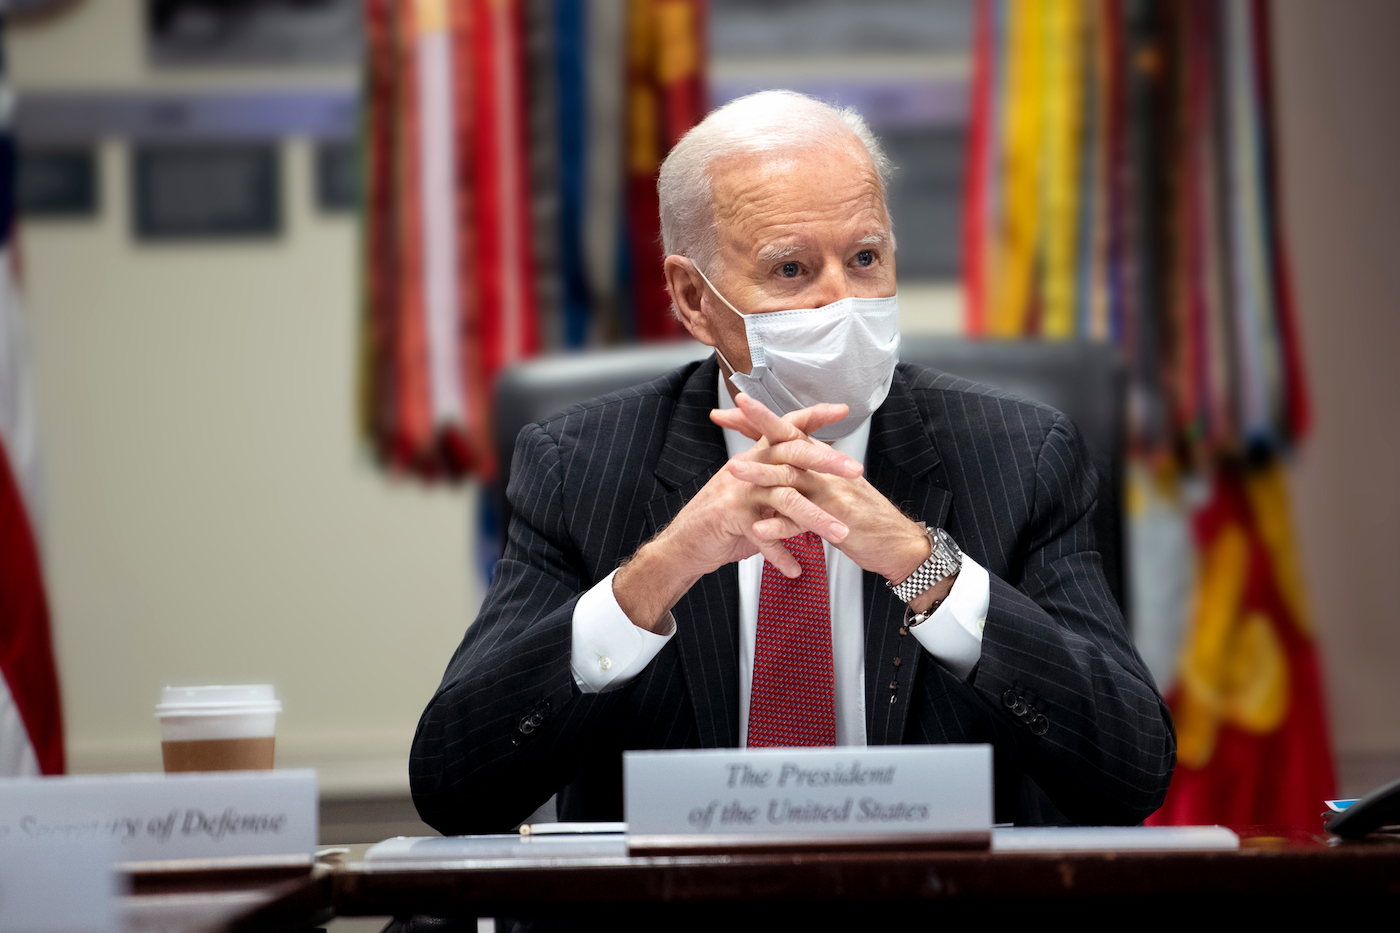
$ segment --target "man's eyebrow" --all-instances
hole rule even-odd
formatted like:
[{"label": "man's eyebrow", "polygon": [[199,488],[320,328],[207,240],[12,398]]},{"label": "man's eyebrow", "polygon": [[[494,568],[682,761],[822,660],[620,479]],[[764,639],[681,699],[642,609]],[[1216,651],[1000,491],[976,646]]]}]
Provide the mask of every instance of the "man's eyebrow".
[{"label": "man's eyebrow", "polygon": [[780,260],[800,251],[802,247],[796,244],[788,244],[786,245],[770,245],[763,248],[758,255],[758,259],[763,262],[771,262]]},{"label": "man's eyebrow", "polygon": [[[780,245],[774,244],[762,248],[757,256],[760,262],[774,262],[779,261],[803,250],[804,246],[800,244],[792,244]],[[856,242],[859,246],[883,246],[892,243],[892,238],[888,232],[876,232],[865,235]]]}]

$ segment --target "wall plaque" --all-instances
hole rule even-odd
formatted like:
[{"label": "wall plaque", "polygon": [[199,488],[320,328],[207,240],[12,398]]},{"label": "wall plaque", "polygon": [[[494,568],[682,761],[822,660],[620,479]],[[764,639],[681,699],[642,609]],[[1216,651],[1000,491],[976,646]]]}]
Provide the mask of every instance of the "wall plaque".
[{"label": "wall plaque", "polygon": [[78,218],[95,216],[98,210],[98,181],[96,153],[91,146],[23,146],[19,148],[17,183],[17,201],[20,212],[31,217]]},{"label": "wall plaque", "polygon": [[172,240],[276,236],[281,228],[279,146],[270,143],[189,144],[144,144],[133,147],[133,215],[135,235],[143,240]]},{"label": "wall plaque", "polygon": [[317,143],[315,153],[317,204],[322,211],[333,212],[354,210],[358,206],[359,170],[357,146],[353,142],[337,140],[324,140]]},{"label": "wall plaque", "polygon": [[362,9],[358,0],[151,0],[146,0],[146,37],[149,60],[155,65],[192,67],[347,62],[357,62],[362,46],[361,29]]}]

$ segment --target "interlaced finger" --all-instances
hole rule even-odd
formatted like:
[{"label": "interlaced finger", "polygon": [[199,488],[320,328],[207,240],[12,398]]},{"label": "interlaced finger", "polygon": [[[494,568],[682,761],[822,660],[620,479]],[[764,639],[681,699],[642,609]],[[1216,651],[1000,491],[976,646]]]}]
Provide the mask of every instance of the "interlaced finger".
[{"label": "interlaced finger", "polygon": [[756,447],[745,455],[745,461],[763,464],[789,464],[802,469],[850,478],[859,477],[863,472],[863,466],[854,459],[821,442],[808,439],[788,441],[769,447]]},{"label": "interlaced finger", "polygon": [[842,420],[849,413],[849,408],[846,404],[820,403],[785,415],[782,420],[786,421],[804,433],[809,435],[821,428]]},{"label": "interlaced finger", "polygon": [[835,543],[843,541],[849,534],[849,527],[821,508],[790,486],[752,486],[752,496],[757,503],[771,507],[779,515],[790,519],[803,531],[811,531],[825,540]]},{"label": "interlaced finger", "polygon": [[[800,432],[809,434],[825,426],[839,421],[846,416],[848,409],[844,404],[821,403],[784,415],[781,420],[790,424]],[[710,415],[712,421],[722,427],[735,430],[754,441],[762,438],[765,434],[741,408],[713,409]]]},{"label": "interlaced finger", "polygon": [[783,540],[801,534],[805,531],[795,522],[781,515],[776,515],[761,520],[754,523],[751,529],[752,533],[750,539],[756,541]]},{"label": "interlaced finger", "polygon": [[742,411],[736,408],[729,409],[713,409],[710,413],[711,420],[722,428],[735,430],[752,440],[758,441],[763,437],[762,433]]},{"label": "interlaced finger", "polygon": [[790,486],[801,490],[809,471],[784,463],[769,464],[737,459],[729,462],[728,468],[735,477],[746,482],[761,486]]},{"label": "interlaced finger", "polygon": [[795,579],[801,575],[800,563],[785,547],[780,540],[768,540],[750,537],[759,552],[782,573],[787,577]]},{"label": "interlaced finger", "polygon": [[807,434],[791,422],[786,421],[771,411],[760,402],[741,392],[735,400],[739,408],[773,445],[786,441],[803,439]]}]

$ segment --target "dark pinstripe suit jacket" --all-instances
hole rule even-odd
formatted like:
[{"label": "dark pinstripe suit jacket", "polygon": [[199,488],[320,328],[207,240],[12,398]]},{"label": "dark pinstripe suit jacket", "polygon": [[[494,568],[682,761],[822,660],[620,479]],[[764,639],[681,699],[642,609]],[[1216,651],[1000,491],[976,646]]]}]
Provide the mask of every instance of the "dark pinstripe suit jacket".
[{"label": "dark pinstripe suit jacket", "polygon": [[[1098,484],[1073,425],[1055,410],[939,372],[901,363],[886,403],[874,414],[865,468],[867,479],[911,516],[943,528],[991,574],[990,604],[980,660],[970,679],[960,680],[898,632],[904,608],[876,575],[865,573],[867,732],[869,744],[991,742],[994,746],[997,819],[1125,824],[1140,821],[1161,804],[1174,765],[1175,739],[1168,712],[1124,627],[1103,576],[1089,523]],[[670,520],[727,460],[722,434],[707,418],[716,401],[717,369],[713,358],[671,372],[651,383],[578,405],[521,431],[507,494],[515,510],[503,555],[477,621],[469,627],[417,729],[409,766],[414,797],[422,818],[445,833],[499,831],[515,825],[558,790],[563,819],[620,819],[622,750],[735,746],[738,739],[738,583],[733,563],[704,577],[673,609],[679,633],[634,682],[612,693],[581,695],[570,669],[571,621],[576,599]],[[904,660],[895,703],[888,688],[897,650]]]}]

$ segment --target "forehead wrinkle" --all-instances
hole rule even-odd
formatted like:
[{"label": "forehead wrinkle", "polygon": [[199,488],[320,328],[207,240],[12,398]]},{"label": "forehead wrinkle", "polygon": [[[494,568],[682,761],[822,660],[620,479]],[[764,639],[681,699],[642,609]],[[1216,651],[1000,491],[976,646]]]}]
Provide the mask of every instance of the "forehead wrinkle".
[{"label": "forehead wrinkle", "polygon": [[[776,199],[789,200],[793,193],[786,188],[794,184],[799,186],[804,182],[792,175],[803,160],[799,158],[778,156],[768,152],[717,160],[710,168],[711,206],[713,220],[731,220],[744,212],[744,207],[763,209],[762,204]],[[848,154],[838,151],[827,154],[826,162],[847,162],[853,170],[855,191],[848,200],[867,197],[883,214],[885,202],[878,175],[868,161],[848,160]]]},{"label": "forehead wrinkle", "polygon": [[820,209],[775,211],[768,209],[768,202],[780,200],[777,192],[770,196],[762,194],[751,199],[737,199],[733,209],[716,218],[716,227],[721,233],[721,239],[728,239],[744,251],[764,261],[779,259],[812,248],[810,224],[824,224],[833,213],[838,215],[850,233],[863,232],[859,238],[850,242],[880,245],[888,244],[891,240],[888,224],[888,214],[880,198],[869,199],[863,194]]},{"label": "forehead wrinkle", "polygon": [[[741,211],[735,221],[722,228],[724,238],[743,252],[765,263],[818,249],[829,233],[819,233],[808,226],[813,223],[821,224],[825,219],[826,212],[793,212],[777,218],[764,217],[761,212],[745,217]],[[846,244],[887,246],[892,243],[892,234],[888,229],[888,215],[879,204],[864,203],[854,207],[843,217],[840,249],[848,248]]]},{"label": "forehead wrinkle", "polygon": [[798,253],[806,253],[826,243],[833,234],[847,244],[875,235],[878,242],[894,245],[889,216],[878,176],[866,160],[851,159],[846,152],[802,153],[789,158],[775,158],[769,152],[721,160],[711,167],[711,219],[721,251],[732,251],[762,265]]},{"label": "forehead wrinkle", "polygon": [[865,209],[882,214],[887,211],[876,181],[860,184],[839,202],[831,202],[815,207],[790,205],[791,193],[769,179],[753,178],[740,181],[731,181],[726,186],[730,195],[724,202],[714,204],[714,218],[716,223],[732,223],[773,212],[775,208],[786,208],[795,222],[821,219],[828,212],[849,205],[843,213],[849,216]]}]

